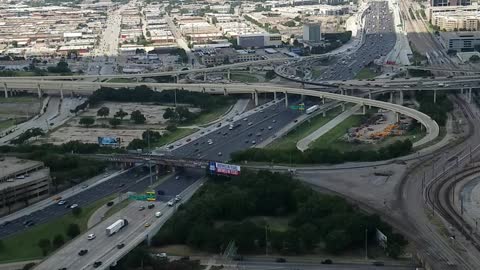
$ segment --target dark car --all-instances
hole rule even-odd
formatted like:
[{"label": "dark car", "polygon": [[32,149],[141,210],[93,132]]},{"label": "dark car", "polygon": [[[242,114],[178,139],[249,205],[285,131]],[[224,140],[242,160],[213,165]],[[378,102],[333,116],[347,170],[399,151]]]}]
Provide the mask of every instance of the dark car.
[{"label": "dark car", "polygon": [[113,201],[109,201],[106,205],[109,206],[111,206],[115,203]]},{"label": "dark car", "polygon": [[155,207],[155,205],[153,204],[149,204],[148,207],[148,209],[151,209]]},{"label": "dark car", "polygon": [[94,261],[93,267],[96,268],[97,268],[102,265],[102,262],[100,261],[96,261],[95,263]]},{"label": "dark car", "polygon": [[376,261],[372,263],[374,266],[384,266],[384,263],[380,261]]},{"label": "dark car", "polygon": [[61,268],[57,269],[59,270],[67,270],[67,268],[65,267]]},{"label": "dark car", "polygon": [[126,245],[124,243],[121,243],[117,245],[118,250],[119,249],[121,249]]},{"label": "dark car", "polygon": [[79,251],[78,255],[81,256],[82,256],[88,253],[88,250],[87,249],[83,249]]},{"label": "dark car", "polygon": [[284,258],[277,258],[275,261],[275,262],[280,263],[285,263],[286,261],[286,259]]},{"label": "dark car", "polygon": [[322,259],[321,264],[331,264],[334,262],[330,259],[324,259],[326,260],[323,260]]}]

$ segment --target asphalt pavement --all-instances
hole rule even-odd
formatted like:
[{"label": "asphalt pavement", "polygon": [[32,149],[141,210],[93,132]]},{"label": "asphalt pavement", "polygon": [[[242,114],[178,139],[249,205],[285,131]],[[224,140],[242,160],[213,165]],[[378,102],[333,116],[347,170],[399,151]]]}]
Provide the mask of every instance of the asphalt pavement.
[{"label": "asphalt pavement", "polygon": [[[254,109],[256,112],[242,119],[231,122],[233,128],[231,131],[229,125],[223,125],[217,128],[212,132],[190,142],[172,151],[174,155],[182,157],[190,157],[224,162],[230,160],[230,154],[237,151],[254,147],[271,136],[273,136],[286,125],[302,114],[302,112],[285,107],[284,102],[280,102],[268,107],[260,106]],[[292,105],[297,104],[293,102]]]}]

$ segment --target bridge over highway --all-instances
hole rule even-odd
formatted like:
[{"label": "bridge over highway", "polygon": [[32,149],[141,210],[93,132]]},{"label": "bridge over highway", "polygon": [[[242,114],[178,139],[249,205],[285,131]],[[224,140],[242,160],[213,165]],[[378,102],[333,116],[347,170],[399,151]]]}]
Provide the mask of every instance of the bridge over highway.
[{"label": "bridge over highway", "polygon": [[266,85],[225,84],[174,84],[152,83],[122,83],[100,82],[74,81],[53,81],[26,79],[17,79],[15,80],[0,80],[5,87],[16,89],[32,90],[37,91],[40,96],[42,92],[54,91],[56,92],[60,91],[63,97],[63,91],[68,90],[74,91],[77,93],[90,93],[98,89],[103,86],[112,88],[133,87],[144,85],[158,91],[176,89],[180,89],[188,91],[227,95],[230,94],[251,94],[258,106],[258,93],[272,93],[276,99],[278,93],[285,95],[284,103],[288,107],[289,103],[288,94],[292,94],[316,97],[321,98],[323,103],[328,99],[358,104],[362,105],[365,111],[366,106],[371,106],[393,111],[399,114],[402,114],[415,119],[426,128],[427,135],[417,142],[417,146],[430,142],[439,136],[439,127],[437,123],[427,115],[416,110],[396,104],[376,100],[321,91]]}]

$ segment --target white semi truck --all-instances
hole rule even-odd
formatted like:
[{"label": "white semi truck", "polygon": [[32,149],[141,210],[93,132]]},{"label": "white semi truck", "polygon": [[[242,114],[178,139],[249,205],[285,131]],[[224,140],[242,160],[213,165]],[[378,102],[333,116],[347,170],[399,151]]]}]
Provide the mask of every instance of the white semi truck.
[{"label": "white semi truck", "polygon": [[308,108],[307,107],[306,114],[310,114],[319,109],[319,106],[317,105],[313,105],[315,106],[312,106]]},{"label": "white semi truck", "polygon": [[125,219],[119,219],[111,225],[106,228],[106,232],[107,236],[110,236],[114,234],[127,225],[128,225],[128,221]]}]

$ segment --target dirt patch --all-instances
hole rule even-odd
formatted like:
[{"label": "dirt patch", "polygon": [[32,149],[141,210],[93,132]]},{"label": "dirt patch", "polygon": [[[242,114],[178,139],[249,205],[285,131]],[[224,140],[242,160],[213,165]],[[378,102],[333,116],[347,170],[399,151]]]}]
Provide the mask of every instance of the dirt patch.
[{"label": "dirt patch", "polygon": [[55,131],[49,135],[47,141],[54,144],[61,144],[69,141],[73,141],[77,140],[86,143],[98,143],[98,137],[120,137],[122,141],[121,144],[122,147],[127,147],[128,143],[135,139],[141,138],[141,134],[146,130],[142,129],[119,129],[97,128],[91,128],[75,127],[69,126],[71,127],[63,127]]},{"label": "dirt patch", "polygon": [[0,103],[0,120],[16,119],[21,118],[28,118],[39,113],[41,106],[41,100],[34,98],[27,98],[27,97],[20,100],[14,98],[4,99],[3,97]]}]

